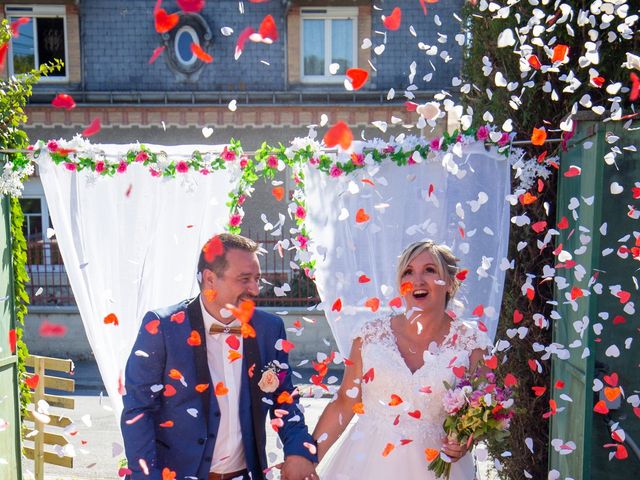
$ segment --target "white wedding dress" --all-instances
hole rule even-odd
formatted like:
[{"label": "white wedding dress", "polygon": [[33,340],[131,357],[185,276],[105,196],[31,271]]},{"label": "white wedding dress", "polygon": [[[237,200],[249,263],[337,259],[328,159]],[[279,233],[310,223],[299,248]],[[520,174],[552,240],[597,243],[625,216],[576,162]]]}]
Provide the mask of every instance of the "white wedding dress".
[{"label": "white wedding dress", "polygon": [[[342,480],[379,479],[406,480],[411,479],[428,480],[435,479],[433,472],[429,471],[425,453],[426,448],[440,449],[444,435],[442,425],[446,415],[441,401],[445,391],[444,380],[451,384],[456,380],[452,368],[462,366],[469,367],[469,358],[473,349],[489,349],[492,342],[486,334],[479,330],[475,322],[452,321],[449,333],[441,345],[432,344],[424,355],[424,365],[413,373],[408,368],[397,347],[395,335],[391,329],[391,317],[368,322],[362,329],[359,336],[363,339],[362,354],[364,375],[373,368],[372,380],[362,383],[362,399],[365,411],[343,434],[320,464],[318,472],[322,480]],[[470,480],[476,478],[475,467],[471,454],[467,454],[457,462],[452,464],[450,480]],[[392,394],[397,395],[403,402],[391,407]]]}]

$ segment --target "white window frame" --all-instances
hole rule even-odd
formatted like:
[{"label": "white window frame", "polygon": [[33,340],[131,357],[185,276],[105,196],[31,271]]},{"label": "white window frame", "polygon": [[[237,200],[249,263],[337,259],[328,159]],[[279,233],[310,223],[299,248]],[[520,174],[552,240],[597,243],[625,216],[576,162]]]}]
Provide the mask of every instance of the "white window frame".
[{"label": "white window frame", "polygon": [[[69,82],[69,66],[68,59],[69,53],[68,30],[66,10],[65,5],[23,5],[11,4],[5,6],[5,17],[9,19],[11,17],[50,18],[62,18],[63,22],[65,54],[64,62],[65,68],[65,76],[42,76],[38,83],[43,83],[56,84]],[[38,44],[37,33],[37,28],[34,27],[34,61],[36,70],[40,65],[37,44]],[[10,42],[8,57],[8,65],[9,73],[12,77],[14,74],[12,42]]]},{"label": "white window frame", "polygon": [[180,53],[179,48],[179,42],[178,42],[180,34],[187,33],[191,38],[193,43],[200,45],[200,40],[197,32],[192,26],[188,25],[182,25],[176,33],[174,39],[174,48],[177,61],[183,65],[188,67],[194,64],[198,59],[196,55],[192,53],[191,59],[185,62]]},{"label": "white window frame", "polygon": [[[346,72],[339,71],[333,76],[328,69],[331,64],[332,49],[331,20],[351,20],[353,23],[352,55],[353,61],[352,69],[357,67],[358,42],[358,7],[306,7],[301,9],[300,20],[300,74],[302,83],[331,83],[340,84],[344,82],[344,76]],[[304,75],[304,20],[325,20],[324,26],[325,54],[325,75]]]}]

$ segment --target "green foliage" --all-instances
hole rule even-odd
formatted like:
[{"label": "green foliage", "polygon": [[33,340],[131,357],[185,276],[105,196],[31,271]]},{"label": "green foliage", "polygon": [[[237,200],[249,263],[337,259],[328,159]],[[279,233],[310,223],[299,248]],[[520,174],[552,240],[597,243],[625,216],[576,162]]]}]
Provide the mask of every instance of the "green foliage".
[{"label": "green foliage", "polygon": [[[10,217],[11,221],[10,226],[14,280],[14,288],[16,320],[16,328],[18,364],[18,379],[24,378],[26,373],[25,364],[26,358],[29,354],[28,349],[22,338],[25,319],[29,302],[29,298],[25,286],[29,279],[26,268],[27,260],[27,244],[22,230],[23,220],[23,214],[18,198],[10,198]],[[25,382],[20,381],[19,388],[21,417],[25,416],[27,406],[31,400],[31,392]]]},{"label": "green foliage", "polygon": [[[469,42],[466,48],[463,66],[463,81],[472,85],[470,92],[463,99],[463,103],[473,108],[474,125],[481,125],[483,113],[487,111],[493,115],[495,125],[502,125],[509,117],[513,122],[513,130],[528,138],[534,127],[549,126],[556,129],[584,95],[589,95],[593,105],[602,105],[608,110],[611,106],[610,96],[605,87],[616,82],[626,86],[629,82],[628,70],[620,67],[626,60],[626,52],[637,52],[640,35],[637,30],[632,38],[624,38],[616,29],[617,23],[622,20],[615,17],[607,24],[596,15],[592,22],[581,23],[578,19],[580,9],[589,11],[589,3],[582,0],[566,0],[562,6],[572,8],[570,19],[562,22],[558,20],[561,15],[558,2],[499,2],[501,6],[509,4],[510,14],[505,18],[498,18],[494,9],[480,11],[476,2],[466,2],[463,12],[463,23],[467,25]],[[501,32],[510,27],[517,39],[522,32],[524,42],[542,64],[550,64],[549,50],[558,45],[567,45],[569,49],[569,62],[553,68],[521,72],[520,61],[527,63],[527,55],[520,56],[521,40],[513,47],[498,48],[497,40]],[[580,66],[579,59],[586,53],[586,44],[597,41],[592,37],[595,30],[599,33],[598,43],[599,62],[587,68]],[[525,23],[534,16],[534,10],[543,16],[541,22],[544,32],[537,37],[544,46],[536,45],[532,40],[534,35],[526,30]],[[496,71],[502,73],[508,82],[520,82],[514,91],[497,87],[494,81]],[[591,68],[604,78],[606,84],[600,89],[590,83],[589,72]],[[546,82],[549,87],[556,91],[559,98],[553,102],[548,94],[541,91]],[[487,76],[483,71],[483,57],[488,57],[494,70]],[[629,15],[637,13],[640,2],[636,0],[629,0]],[[570,87],[566,80],[573,75],[579,81],[579,86]],[[515,109],[509,105],[514,96],[518,99],[513,105],[519,107]],[[620,100],[623,104],[629,101],[621,96]],[[608,35],[613,35],[615,40],[608,40]],[[487,95],[487,89],[492,90],[492,96]],[[531,82],[529,87],[522,86],[526,82]]]}]

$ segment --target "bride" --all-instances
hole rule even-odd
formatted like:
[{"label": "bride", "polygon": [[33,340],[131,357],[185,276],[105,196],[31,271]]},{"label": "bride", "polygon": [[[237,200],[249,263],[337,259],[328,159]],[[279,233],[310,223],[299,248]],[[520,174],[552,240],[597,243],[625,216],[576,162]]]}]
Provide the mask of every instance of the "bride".
[{"label": "bride", "polygon": [[[424,449],[435,449],[443,451],[452,461],[450,480],[466,480],[475,478],[475,466],[466,446],[446,439],[442,426],[445,415],[442,400],[445,390],[443,380],[452,385],[463,370],[475,369],[492,342],[475,324],[455,319],[445,309],[459,287],[457,259],[448,247],[428,241],[411,244],[400,256],[397,272],[397,282],[405,302],[406,312],[366,323],[354,340],[342,383],[336,397],[325,409],[314,431],[320,461],[319,475],[324,480],[385,479],[434,479],[434,473],[427,470],[428,464]],[[360,418],[328,457],[327,452],[343,433],[355,414]]]}]

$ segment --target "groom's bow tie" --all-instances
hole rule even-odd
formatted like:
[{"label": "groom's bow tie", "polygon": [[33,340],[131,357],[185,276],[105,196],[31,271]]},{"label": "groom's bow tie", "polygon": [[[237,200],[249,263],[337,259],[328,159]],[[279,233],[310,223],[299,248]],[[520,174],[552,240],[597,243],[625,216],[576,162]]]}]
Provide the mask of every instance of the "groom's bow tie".
[{"label": "groom's bow tie", "polygon": [[227,326],[212,324],[209,330],[209,334],[213,335],[218,334],[230,334],[241,335],[241,326]]}]

